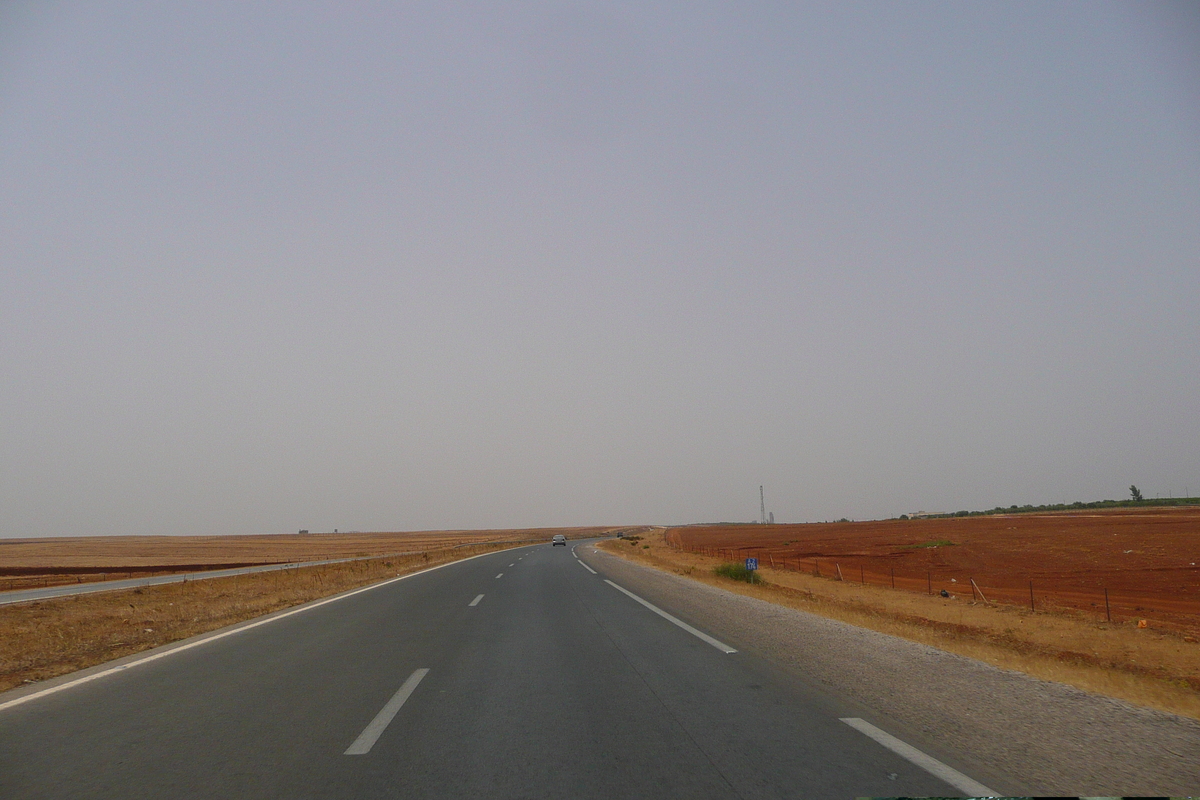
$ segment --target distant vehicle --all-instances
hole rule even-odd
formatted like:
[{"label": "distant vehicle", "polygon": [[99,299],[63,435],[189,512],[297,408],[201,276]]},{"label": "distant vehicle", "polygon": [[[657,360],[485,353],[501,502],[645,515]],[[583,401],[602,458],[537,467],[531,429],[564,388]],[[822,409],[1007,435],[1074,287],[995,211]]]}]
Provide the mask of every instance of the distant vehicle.
[{"label": "distant vehicle", "polygon": [[559,534],[555,534],[552,539],[552,546],[562,545],[566,547],[567,543],[565,537],[565,535]]},{"label": "distant vehicle", "polygon": [[616,535],[617,538],[624,538],[624,531],[618,531]]}]

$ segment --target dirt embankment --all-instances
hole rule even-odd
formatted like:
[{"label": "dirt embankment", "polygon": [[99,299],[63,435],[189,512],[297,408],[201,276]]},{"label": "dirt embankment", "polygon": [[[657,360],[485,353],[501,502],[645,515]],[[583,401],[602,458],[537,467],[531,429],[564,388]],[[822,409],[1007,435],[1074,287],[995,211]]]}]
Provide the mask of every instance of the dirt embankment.
[{"label": "dirt embankment", "polygon": [[609,530],[592,528],[473,532],[435,535],[349,534],[331,554],[329,540],[313,545],[287,537],[205,537],[203,541],[154,537],[165,541],[145,542],[135,537],[75,540],[84,552],[72,552],[72,540],[30,541],[6,555],[9,568],[24,558],[58,557],[53,569],[61,570],[60,562],[70,562],[71,568],[140,559],[147,568],[163,565],[153,559],[163,557],[168,565],[198,552],[206,554],[210,562],[223,566],[252,553],[252,563],[289,563],[306,553],[318,561],[317,555],[362,556],[364,547],[401,554],[323,565],[58,598],[0,606],[0,691],[72,672],[306,602],[432,566],[531,541],[547,541],[557,532],[575,539]]},{"label": "dirt embankment", "polygon": [[0,539],[0,591],[95,581],[275,564],[421,552],[488,542],[548,540],[554,533],[564,532],[571,538],[600,534],[608,528],[575,528],[567,529],[503,529],[480,531],[329,533],[238,536],[137,536]]},{"label": "dirt embankment", "polygon": [[0,606],[0,691],[62,675],[336,593],[465,556],[490,548],[487,544],[473,547],[422,554],[172,584]]},{"label": "dirt embankment", "polygon": [[663,529],[637,540],[604,542],[603,548],[651,566],[754,597],[908,639],[1024,673],[1147,706],[1200,719],[1200,644],[1195,636],[1154,626],[1138,629],[1136,620],[1109,623],[1089,613],[1066,609],[1030,611],[1027,606],[985,603],[966,594],[934,595],[846,579],[840,581],[826,569],[820,578],[808,572],[764,566],[759,573],[766,582],[755,586],[715,575],[713,568],[729,559],[682,550],[672,543],[677,532],[694,529]]},{"label": "dirt embankment", "polygon": [[1179,507],[1004,515],[977,517],[786,525],[691,526],[671,529],[671,540],[683,549],[734,560],[755,554],[766,565],[824,575],[841,575],[846,581],[887,586],[916,592],[973,595],[972,579],[987,600],[1043,609],[1075,610],[1093,619],[1117,622],[1147,618],[1151,624],[1194,635],[1200,635],[1200,507]]},{"label": "dirt embankment", "polygon": [[[641,558],[618,564],[616,556],[596,556],[587,548],[581,557],[623,586],[701,626],[707,632],[777,666],[802,685],[833,694],[838,711],[850,711],[837,700],[848,700],[865,712],[861,715],[915,746],[968,757],[963,766],[972,777],[1002,790],[1047,795],[1184,795],[1194,793],[1200,771],[1200,722],[1118,701],[1056,682],[1026,678],[949,652],[810,613],[822,598],[806,599],[801,611],[783,607],[777,591],[762,598],[727,591],[733,582],[710,586],[659,570],[647,570]],[[644,541],[636,548],[618,545],[627,554],[640,551]]]}]

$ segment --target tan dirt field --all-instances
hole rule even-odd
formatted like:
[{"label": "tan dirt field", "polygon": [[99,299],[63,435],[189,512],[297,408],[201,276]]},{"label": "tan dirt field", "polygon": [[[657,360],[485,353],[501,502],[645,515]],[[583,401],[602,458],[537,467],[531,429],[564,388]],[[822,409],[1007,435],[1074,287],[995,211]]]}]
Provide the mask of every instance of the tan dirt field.
[{"label": "tan dirt field", "polygon": [[[839,581],[823,568],[822,577],[792,569],[760,568],[764,584],[753,585],[715,575],[712,568],[731,559],[680,550],[676,535],[703,529],[665,528],[640,538],[602,542],[600,547],[630,559],[743,594],[925,644],[1038,677],[1150,707],[1200,719],[1200,644],[1195,636],[1155,625],[1138,629],[1136,620],[1109,623],[1091,613],[1068,609],[1030,611],[1027,605],[987,604],[959,594],[946,598],[915,591],[894,590],[887,584],[865,584],[848,578]],[[850,522],[818,527],[846,532]],[[866,529],[887,523],[857,523]],[[988,518],[966,518],[967,523]]]},{"label": "tan dirt field", "polygon": [[[74,537],[27,539],[0,539],[0,591],[151,575],[183,573],[247,566],[417,552],[483,542],[548,539],[555,531],[501,529],[481,531],[361,532],[232,536],[152,536]],[[571,538],[599,534],[608,528],[561,529]]]},{"label": "tan dirt field", "polygon": [[[340,541],[314,535],[283,537],[157,537],[150,543],[135,537],[39,541],[26,540],[25,557],[40,559],[56,555],[57,561],[40,561],[54,568],[62,561],[78,566],[137,563],[153,567],[157,557],[174,564],[196,560],[225,566],[232,561],[260,563],[290,562],[308,555],[309,560],[394,551],[406,553],[364,560],[65,597],[0,606],[0,691],[62,675],[337,593],[440,564],[533,541],[547,541],[557,532],[573,539],[607,532],[605,528],[581,528],[416,534],[338,534]],[[71,551],[71,542],[87,545],[82,553]],[[20,563],[20,556],[8,555],[9,563]],[[319,539],[313,544],[298,540]]]},{"label": "tan dirt field", "polygon": [[[1035,609],[1076,610],[1096,620],[1148,619],[1150,625],[1196,635],[1200,628],[1200,507],[1179,507],[1001,515],[975,517],[810,524],[699,526],[672,529],[672,541],[686,549],[718,554],[735,561],[756,554],[763,564],[835,576],[839,567],[844,581],[891,586],[893,573],[896,588],[923,593],[946,591],[959,596],[972,596],[972,577],[987,600],[1029,607],[1031,583]],[[931,545],[947,541],[953,545]]]}]

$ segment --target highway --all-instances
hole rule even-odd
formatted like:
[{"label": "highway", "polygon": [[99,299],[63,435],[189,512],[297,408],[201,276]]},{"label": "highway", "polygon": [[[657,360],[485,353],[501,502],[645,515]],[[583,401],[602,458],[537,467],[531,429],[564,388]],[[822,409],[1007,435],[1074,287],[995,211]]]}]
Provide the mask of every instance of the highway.
[{"label": "highway", "polygon": [[[413,555],[414,551],[407,552],[385,553],[344,558],[265,564],[250,566],[101,581],[2,591],[0,595],[0,605],[27,602],[76,595],[227,577],[246,574],[314,567],[360,561],[372,560]],[[510,542],[497,542],[503,545]]]},{"label": "highway", "polygon": [[348,558],[260,565],[255,566],[120,579],[14,590],[0,592],[0,605],[50,599],[60,597],[192,581],[228,577],[239,575],[327,565],[371,558],[382,558],[386,555],[357,558]]},{"label": "highway", "polygon": [[936,753],[889,736],[887,720],[819,689],[737,641],[728,641],[705,629],[704,619],[655,603],[613,579],[585,545],[552,548],[548,543],[480,556],[274,615],[207,637],[0,696],[0,798],[161,798],[570,797],[791,798],[995,794],[968,774],[959,754]]}]

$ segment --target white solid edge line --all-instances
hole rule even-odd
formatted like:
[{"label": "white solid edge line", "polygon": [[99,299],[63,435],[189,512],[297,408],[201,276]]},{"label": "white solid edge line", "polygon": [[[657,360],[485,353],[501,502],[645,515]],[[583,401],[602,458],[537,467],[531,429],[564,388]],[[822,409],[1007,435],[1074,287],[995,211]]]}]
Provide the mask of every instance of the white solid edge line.
[{"label": "white solid edge line", "polygon": [[1,703],[0,711],[52,694],[175,654],[297,614],[368,591],[452,565],[494,554],[483,553],[478,555],[438,565],[427,569],[390,579],[328,598],[312,602],[282,613],[253,621],[235,628],[221,632],[117,666]]},{"label": "white solid edge line", "polygon": [[580,560],[577,562],[586,569],[593,574],[597,574],[597,572],[588,565]]},{"label": "white solid edge line", "polygon": [[346,751],[343,755],[363,755],[368,753],[390,723],[424,677],[429,671],[428,667],[415,670],[395,694],[368,725]]},{"label": "white solid edge line", "polygon": [[605,582],[655,613],[718,649],[728,654],[735,654],[737,650],[700,631],[659,608],[610,580],[605,578]]},{"label": "white solid edge line", "polygon": [[842,722],[857,730],[902,757],[971,797],[996,797],[1002,794],[985,786],[860,718],[841,718]]},{"label": "white solid edge line", "polygon": [[485,594],[479,594],[469,603],[469,607],[473,607],[477,605],[483,598]]}]

